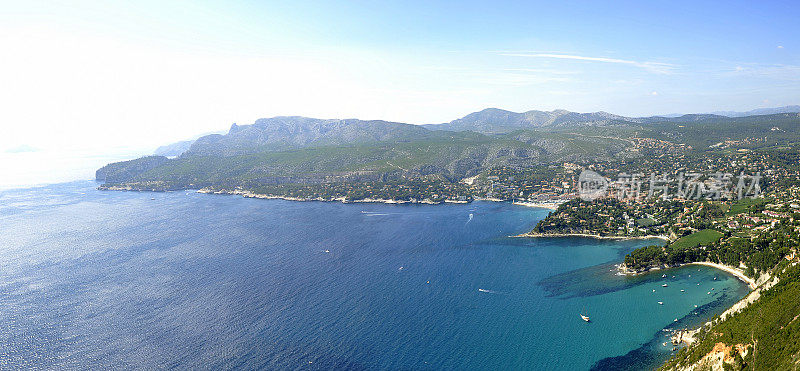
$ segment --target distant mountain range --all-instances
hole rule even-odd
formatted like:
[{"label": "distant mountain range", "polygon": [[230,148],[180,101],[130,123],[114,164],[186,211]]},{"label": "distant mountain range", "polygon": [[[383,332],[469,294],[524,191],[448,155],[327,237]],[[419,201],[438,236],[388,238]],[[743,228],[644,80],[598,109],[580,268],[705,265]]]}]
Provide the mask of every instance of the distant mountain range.
[{"label": "distant mountain range", "polygon": [[464,131],[468,130],[488,134],[507,133],[515,130],[548,127],[633,125],[665,121],[694,121],[712,119],[716,117],[742,117],[783,113],[793,113],[800,112],[800,106],[795,105],[775,108],[766,108],[743,112],[733,112],[729,111],[700,114],[676,114],[660,116],[640,117],[626,117],[605,112],[579,113],[564,110],[544,111],[533,110],[520,113],[494,108],[485,109],[447,123],[424,125],[424,127],[435,130]]},{"label": "distant mountain range", "polygon": [[[517,168],[573,162],[581,163],[639,158],[669,151],[705,151],[728,141],[744,148],[772,148],[800,143],[800,112],[738,117],[707,114],[694,114],[675,117],[655,117],[632,118],[602,112],[588,113],[531,111],[518,113],[497,109],[487,109],[444,124],[423,126],[377,120],[323,119],[289,116],[260,119],[249,125],[232,125],[227,133],[202,136],[190,144],[186,142],[163,148],[161,152],[177,156],[150,156],[135,160],[110,164],[97,171],[97,179],[109,184],[119,184],[136,189],[177,189],[217,186],[250,188],[265,184],[323,184],[333,182],[403,182],[409,179],[434,178],[451,182],[501,166]],[[652,139],[663,144],[655,147],[643,147],[636,144],[644,139]]]},{"label": "distant mountain range", "polygon": [[494,108],[488,108],[449,122],[440,124],[415,125],[377,120],[367,121],[355,119],[319,119],[296,116],[284,116],[258,119],[251,125],[233,125],[227,134],[218,133],[202,136],[196,140],[183,141],[160,147],[156,150],[155,155],[174,157],[187,152],[223,155],[232,155],[249,152],[248,148],[261,147],[274,150],[306,147],[318,145],[338,145],[399,140],[405,141],[437,138],[439,134],[430,131],[448,131],[457,132],[470,131],[483,134],[507,134],[518,130],[541,129],[563,130],[572,127],[617,127],[640,128],[644,125],[660,122],[695,122],[761,115],[800,112],[800,106],[786,106],[775,108],[766,108],[743,112],[718,112],[706,114],[692,114],[640,117],[627,117],[604,112],[580,113],[563,110],[545,111],[532,110],[520,113]]},{"label": "distant mountain range", "polygon": [[604,125],[611,124],[617,121],[626,121],[635,122],[635,120],[628,118],[604,112],[584,113],[577,113],[564,110],[546,111],[538,111],[534,110],[520,113],[494,108],[489,108],[468,115],[462,118],[443,124],[423,125],[424,127],[435,130],[465,131],[469,130],[484,133],[504,133],[520,129],[553,126],[566,126],[578,124],[585,124]]},{"label": "distant mountain range", "polygon": [[[707,113],[705,114],[730,117],[740,117],[762,115],[766,115],[782,113],[795,113],[800,112],[800,105],[789,105],[789,106],[755,109],[747,111],[718,111]],[[682,116],[685,114],[668,114],[659,116],[672,118]]]},{"label": "distant mountain range", "polygon": [[722,111],[712,112],[712,114],[725,116],[732,117],[740,117],[760,115],[768,115],[782,113],[795,113],[800,112],[800,105],[791,105],[787,106],[772,108],[764,108],[756,109],[748,111],[741,112],[731,111]]}]

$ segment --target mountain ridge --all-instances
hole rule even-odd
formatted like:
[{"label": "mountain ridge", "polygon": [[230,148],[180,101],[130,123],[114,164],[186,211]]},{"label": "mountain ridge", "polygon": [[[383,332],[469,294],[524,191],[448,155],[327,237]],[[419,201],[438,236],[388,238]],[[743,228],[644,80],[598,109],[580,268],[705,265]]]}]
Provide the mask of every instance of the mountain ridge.
[{"label": "mountain ridge", "polygon": [[[187,141],[177,142],[160,147],[153,154],[174,157],[190,151],[201,152],[217,145],[228,146],[227,151],[235,154],[238,150],[224,139],[225,135],[234,135],[252,145],[270,145],[276,149],[320,144],[339,145],[359,141],[385,141],[394,136],[398,139],[409,140],[401,136],[415,132],[415,137],[433,137],[437,134],[425,133],[413,128],[424,128],[432,131],[473,132],[492,135],[510,133],[517,130],[542,129],[559,129],[588,126],[609,127],[617,126],[640,130],[641,125],[662,122],[683,122],[687,123],[748,117],[741,115],[750,112],[776,112],[751,116],[763,116],[775,114],[800,112],[800,105],[758,109],[745,112],[729,112],[662,115],[642,117],[627,117],[603,111],[582,113],[559,109],[548,111],[533,110],[518,112],[496,108],[485,108],[446,123],[418,125],[380,120],[340,119],[322,119],[299,116],[279,116],[257,119],[253,124],[245,125],[232,124],[228,132],[207,134]],[[383,126],[369,129],[363,126]],[[388,129],[387,133],[375,132]],[[360,125],[364,130],[357,130]]]},{"label": "mountain ridge", "polygon": [[530,110],[523,112],[516,112],[495,108],[486,108],[447,123],[422,125],[424,127],[435,130],[463,131],[468,130],[491,134],[504,133],[519,129],[538,128],[552,126],[565,126],[587,124],[606,125],[616,121],[624,121],[635,123],[638,119],[625,117],[602,111],[586,113],[580,113],[560,109],[549,111]]}]

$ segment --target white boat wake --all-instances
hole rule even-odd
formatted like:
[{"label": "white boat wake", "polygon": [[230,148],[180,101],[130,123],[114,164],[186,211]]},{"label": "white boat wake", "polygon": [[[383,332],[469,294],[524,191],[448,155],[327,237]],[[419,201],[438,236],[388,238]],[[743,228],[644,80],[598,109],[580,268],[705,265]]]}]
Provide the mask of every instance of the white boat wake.
[{"label": "white boat wake", "polygon": [[391,215],[388,213],[373,212],[367,211],[363,211],[362,209],[361,213],[364,214],[366,215],[364,216],[384,216]]}]

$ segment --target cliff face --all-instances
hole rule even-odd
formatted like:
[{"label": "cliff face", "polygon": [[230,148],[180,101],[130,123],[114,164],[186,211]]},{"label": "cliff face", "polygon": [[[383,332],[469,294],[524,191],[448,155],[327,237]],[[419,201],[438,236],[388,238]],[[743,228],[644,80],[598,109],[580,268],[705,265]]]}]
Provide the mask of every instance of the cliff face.
[{"label": "cliff face", "polygon": [[193,155],[234,156],[268,150],[276,150],[295,149],[315,145],[346,145],[383,142],[418,140],[447,137],[447,134],[432,132],[416,125],[382,121],[365,121],[353,119],[339,120],[318,119],[292,116],[258,119],[251,125],[232,125],[227,135],[214,134],[202,137],[193,143],[187,153]]},{"label": "cliff face", "polygon": [[776,266],[771,275],[765,273],[756,282],[758,288],[725,312],[718,318],[705,324],[702,328],[692,334],[688,346],[671,358],[661,369],[666,370],[694,371],[699,370],[783,370],[796,369],[800,363],[800,343],[797,338],[800,331],[800,268],[797,258],[787,259]]},{"label": "cliff face", "polygon": [[752,344],[739,344],[728,346],[724,343],[720,342],[715,344],[714,348],[700,360],[696,363],[685,367],[677,368],[676,370],[684,371],[705,370],[723,371],[727,369],[738,370],[743,369],[744,365],[743,360],[752,348]]}]

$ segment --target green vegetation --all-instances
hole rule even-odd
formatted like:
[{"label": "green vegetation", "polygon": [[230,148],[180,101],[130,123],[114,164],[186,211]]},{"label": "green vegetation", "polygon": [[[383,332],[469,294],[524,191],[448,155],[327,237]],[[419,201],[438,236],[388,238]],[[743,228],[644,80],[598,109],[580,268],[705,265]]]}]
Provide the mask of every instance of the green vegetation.
[{"label": "green vegetation", "polygon": [[717,231],[709,229],[705,229],[680,238],[672,243],[670,247],[677,249],[688,249],[700,246],[708,246],[717,241],[725,235]]},{"label": "green vegetation", "polygon": [[617,200],[609,198],[592,202],[579,199],[574,199],[561,205],[546,218],[540,221],[533,230],[534,233],[543,234],[589,234],[601,236],[625,236],[624,230],[626,226],[625,220],[625,206]]},{"label": "green vegetation", "polygon": [[[787,262],[778,267],[780,282],[769,290],[765,291],[759,299],[739,313],[731,316],[709,328],[705,328],[697,336],[698,342],[690,347],[683,349],[661,368],[672,369],[697,363],[716,347],[720,348],[719,344],[734,348],[734,355],[725,368],[736,370],[785,370],[796,369],[800,356],[800,293],[800,266],[794,265],[786,267]],[[735,352],[737,344],[743,352]],[[743,358],[741,353],[746,353]]]},{"label": "green vegetation", "polygon": [[[790,169],[795,158],[792,145],[800,144],[800,118],[795,113],[735,118],[707,115],[692,115],[676,118],[627,118],[604,113],[582,114],[563,111],[515,113],[490,108],[443,126],[419,126],[381,121],[342,120],[323,120],[299,117],[279,117],[257,120],[253,125],[233,126],[227,135],[208,135],[197,140],[178,159],[150,158],[112,164],[98,171],[97,178],[109,188],[152,190],[207,188],[221,191],[267,189],[276,192],[291,190],[301,198],[327,193],[326,188],[353,188],[351,194],[362,194],[367,197],[376,184],[398,186],[398,197],[402,188],[411,189],[412,198],[422,199],[427,196],[414,192],[413,182],[439,181],[447,199],[463,192],[457,185],[462,179],[479,175],[478,181],[470,190],[471,196],[507,199],[565,196],[574,188],[561,187],[563,182],[574,185],[575,176],[560,165],[565,163],[596,164],[596,169],[609,174],[647,170],[665,173],[681,168],[708,170],[708,164],[717,164],[720,170],[737,174],[742,170],[765,170],[770,167]],[[634,226],[647,228],[664,224],[663,220],[654,217],[653,223],[643,220]],[[733,149],[759,150],[752,154]],[[625,233],[648,233],[635,229]],[[428,130],[447,128],[461,131]]]},{"label": "green vegetation", "polygon": [[113,184],[127,182],[138,177],[141,174],[161,166],[168,162],[168,158],[161,156],[147,156],[138,159],[114,163],[105,166],[96,172],[96,178],[101,181]]},{"label": "green vegetation", "polygon": [[[322,120],[299,117],[262,118],[252,125],[232,126],[228,134],[203,136],[178,158],[151,156],[107,165],[97,171],[97,177],[107,189],[157,190],[202,189],[215,192],[321,200],[353,200],[378,199],[414,202],[470,201],[477,198],[555,202],[564,202],[536,225],[532,232],[541,235],[584,234],[608,237],[662,236],[673,242],[636,249],[625,257],[623,266],[635,271],[707,260],[742,269],[747,276],[778,275],[782,282],[745,310],[701,334],[699,343],[682,351],[668,366],[685,365],[698,361],[719,343],[751,350],[734,354],[725,367],[756,369],[782,369],[795,367],[800,359],[800,276],[796,264],[800,234],[800,114],[794,113],[732,118],[710,115],[687,115],[675,118],[654,117],[633,119],[602,113],[581,114],[563,111],[514,113],[491,108],[444,125],[425,127],[380,121]],[[578,173],[586,168],[612,179],[621,173],[642,175],[641,193],[654,197],[605,198],[587,202],[576,197]],[[768,197],[738,199],[733,193],[718,192],[718,197],[708,197],[716,173],[735,183],[739,174],[763,174],[760,185]],[[701,173],[695,195],[680,194],[679,183],[658,189],[650,186],[646,177],[652,174],[676,180],[689,173]]]},{"label": "green vegetation", "polygon": [[593,201],[587,201],[580,199],[574,199],[560,205],[558,209],[539,222],[532,232],[539,234],[586,234],[607,237],[628,237],[663,236],[679,230],[675,225],[675,218],[684,210],[686,203],[682,201],[652,200],[648,203],[636,204],[621,202],[615,198],[604,198]]},{"label": "green vegetation", "polygon": [[706,229],[680,238],[673,242],[664,246],[653,245],[640,248],[635,250],[626,256],[624,262],[625,266],[636,271],[640,271],[648,269],[652,267],[671,266],[697,261],[703,261],[704,257],[704,250],[694,249],[700,246],[710,246],[721,238],[723,234],[717,231]]},{"label": "green vegetation", "polygon": [[683,237],[663,246],[649,246],[640,248],[627,255],[624,262],[626,267],[638,271],[646,270],[653,267],[668,266],[674,266],[697,261],[708,261],[723,264],[734,267],[745,266],[745,274],[752,277],[770,270],[797,245],[800,240],[796,227],[791,224],[779,224],[771,228],[757,231],[749,238],[742,238],[734,236],[728,236],[718,231],[706,229]]},{"label": "green vegetation", "polygon": [[730,204],[729,209],[726,214],[729,215],[735,215],[750,212],[759,212],[764,210],[764,206],[771,200],[760,198],[743,198],[743,199],[735,201]]},{"label": "green vegetation", "polygon": [[654,266],[659,266],[666,263],[665,247],[657,245],[649,245],[635,250],[627,255],[624,260],[625,267],[639,271],[650,268]]}]

